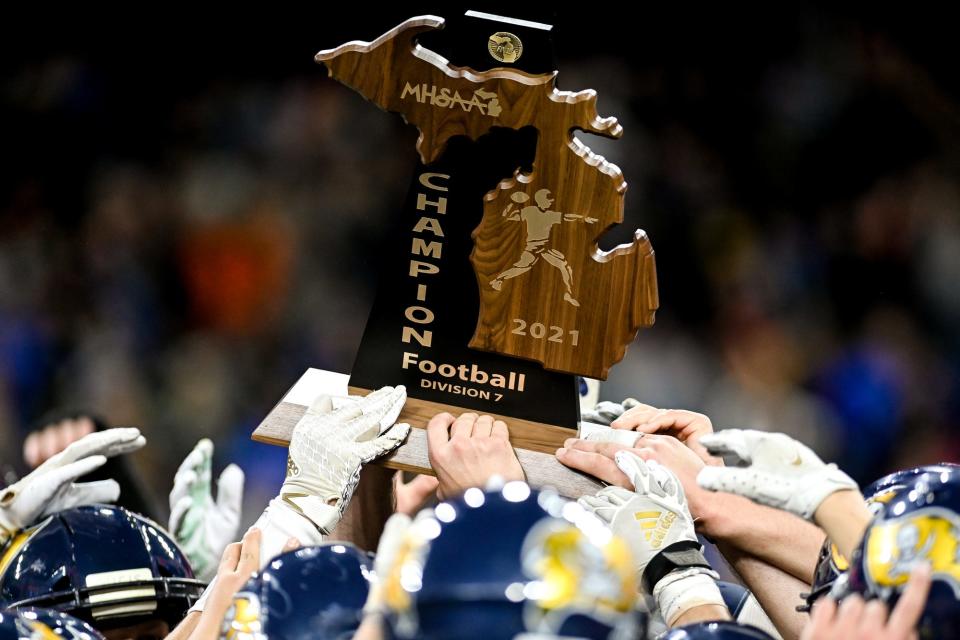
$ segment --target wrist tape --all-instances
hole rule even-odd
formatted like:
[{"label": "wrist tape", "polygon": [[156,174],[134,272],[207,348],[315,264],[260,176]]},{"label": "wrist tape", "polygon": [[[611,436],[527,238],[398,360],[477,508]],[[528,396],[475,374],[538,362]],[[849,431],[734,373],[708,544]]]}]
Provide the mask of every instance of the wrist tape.
[{"label": "wrist tape", "polygon": [[671,572],[655,585],[653,593],[662,617],[668,626],[674,626],[682,615],[691,609],[703,606],[719,606],[726,612],[726,606],[716,582],[718,575],[713,571],[699,566]]}]

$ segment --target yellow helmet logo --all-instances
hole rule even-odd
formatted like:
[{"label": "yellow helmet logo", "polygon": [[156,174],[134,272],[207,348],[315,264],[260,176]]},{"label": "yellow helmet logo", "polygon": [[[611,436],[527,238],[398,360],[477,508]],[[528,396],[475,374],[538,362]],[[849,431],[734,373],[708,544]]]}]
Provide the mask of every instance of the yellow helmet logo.
[{"label": "yellow helmet logo", "polygon": [[[525,535],[521,549],[516,551],[523,579],[493,586],[493,593],[474,584],[455,584],[448,596],[455,600],[468,601],[485,593],[484,597],[504,598],[521,606],[525,630],[555,634],[572,615],[585,615],[619,629],[635,624],[634,617],[624,614],[632,609],[636,599],[635,571],[628,545],[615,537],[595,517],[603,536],[585,527],[575,526],[570,521],[545,515]],[[433,541],[440,533],[440,521],[449,522],[457,516],[448,503],[441,503],[432,515],[420,517],[406,530],[388,567],[378,567],[380,575],[371,597],[385,603],[390,613],[390,623],[397,637],[414,637],[419,627],[418,597],[423,586],[424,568]]]},{"label": "yellow helmet logo", "polygon": [[839,551],[835,543],[831,542],[830,549],[831,559],[837,571],[842,572],[849,570],[849,562],[845,556],[841,553]]},{"label": "yellow helmet logo", "polygon": [[422,576],[422,570],[423,562],[427,549],[426,543],[416,532],[408,530],[401,543],[394,561],[388,568],[385,576],[377,576],[381,581],[384,600],[390,609],[397,612],[405,612],[411,608],[412,601],[410,592],[417,590],[417,576]]},{"label": "yellow helmet logo", "polygon": [[[636,596],[635,574],[629,549],[623,541],[615,537],[599,542],[590,538],[580,529],[570,523],[551,519],[538,523],[527,536],[522,553],[525,573],[533,578],[524,590],[525,597],[546,617],[553,620],[558,628],[567,615],[576,612],[589,612],[593,615],[615,615],[632,609]],[[533,610],[527,609],[528,628],[535,628]]]},{"label": "yellow helmet logo", "polygon": [[866,499],[866,503],[869,511],[874,518],[880,514],[883,510],[885,505],[891,502],[903,489],[903,487],[895,486]]},{"label": "yellow helmet logo", "polygon": [[373,588],[377,590],[387,608],[396,614],[396,623],[399,636],[412,636],[418,628],[418,619],[413,603],[415,594],[422,586],[423,566],[431,543],[423,534],[421,528],[426,520],[437,522],[431,518],[416,521],[406,530],[391,564],[384,569],[385,575],[377,575],[378,582]]},{"label": "yellow helmet logo", "polygon": [[960,598],[960,519],[953,511],[937,507],[931,507],[918,510],[901,517],[874,524],[868,535],[865,552],[867,577],[872,586],[882,589],[892,589],[905,583],[914,564],[921,561],[930,562],[934,578],[950,583],[955,593]]},{"label": "yellow helmet logo", "polygon": [[30,630],[30,640],[61,640],[61,637],[57,634],[47,625],[38,621],[31,621],[26,624]]},{"label": "yellow helmet logo", "polygon": [[253,593],[239,593],[234,598],[231,606],[224,618],[223,627],[221,637],[230,640],[250,640],[263,637],[262,632],[261,615],[259,600]]},{"label": "yellow helmet logo", "polygon": [[877,504],[883,505],[889,503],[892,499],[898,495],[902,487],[894,487],[886,490],[871,497],[866,500],[868,505]]}]

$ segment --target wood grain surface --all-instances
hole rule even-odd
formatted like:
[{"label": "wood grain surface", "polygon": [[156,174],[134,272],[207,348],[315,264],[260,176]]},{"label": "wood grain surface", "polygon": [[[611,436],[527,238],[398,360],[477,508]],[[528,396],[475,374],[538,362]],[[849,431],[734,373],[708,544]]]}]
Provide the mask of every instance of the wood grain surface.
[{"label": "wood grain surface", "polygon": [[[506,68],[480,72],[458,67],[416,43],[417,34],[442,27],[443,19],[427,16],[408,20],[372,42],[352,42],[316,55],[333,76],[385,110],[396,112],[420,130],[417,146],[425,165],[437,159],[453,135],[477,139],[495,127],[535,127],[539,134],[532,172],[509,175],[484,197],[482,221],[473,233],[474,247],[471,259],[480,289],[480,313],[470,347],[541,362],[546,369],[605,379],[611,366],[620,360],[640,328],[652,326],[658,301],[654,252],[645,232],[636,229],[632,242],[605,252],[599,249],[598,240],[609,228],[622,223],[626,183],[620,169],[589,149],[573,136],[575,129],[617,139],[623,132],[615,117],[601,118],[596,110],[597,93],[589,89],[574,93],[555,89],[556,74],[532,76]],[[457,215],[434,205],[425,216]]]},{"label": "wood grain surface", "polygon": [[[517,455],[529,483],[535,487],[552,487],[565,496],[573,498],[594,493],[604,485],[593,478],[572,470],[559,463],[553,454],[566,438],[576,435],[568,429],[534,423],[523,423],[506,418]],[[430,418],[444,410],[456,415],[467,410],[453,406],[408,399],[398,421],[409,423],[413,427],[405,443],[390,455],[378,460],[376,464],[394,469],[434,475],[428,457],[425,427]],[[281,400],[271,411],[253,433],[253,440],[273,445],[288,446],[293,429],[306,410],[305,405]],[[367,394],[365,390],[350,388],[351,393]]]}]

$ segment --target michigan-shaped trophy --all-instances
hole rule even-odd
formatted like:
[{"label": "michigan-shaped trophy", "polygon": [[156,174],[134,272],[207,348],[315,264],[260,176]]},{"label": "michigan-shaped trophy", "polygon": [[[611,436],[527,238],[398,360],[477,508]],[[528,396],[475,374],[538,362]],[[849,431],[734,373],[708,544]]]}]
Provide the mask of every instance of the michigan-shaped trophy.
[{"label": "michigan-shaped trophy", "polygon": [[[550,456],[579,425],[576,376],[605,379],[611,366],[620,361],[640,328],[652,325],[658,301],[653,249],[645,233],[637,229],[632,242],[603,252],[597,241],[623,218],[626,183],[620,169],[594,153],[574,136],[578,130],[616,139],[623,133],[615,118],[598,116],[594,90],[567,92],[556,89],[557,73],[549,62],[549,25],[470,12],[437,37],[445,22],[434,16],[413,17],[371,42],[351,42],[316,54],[331,76],[386,111],[396,113],[418,130],[418,161],[408,198],[386,233],[389,241],[382,257],[379,288],[349,380],[350,390],[361,392],[385,385],[405,384],[409,397],[402,419],[420,428],[437,412],[470,410],[495,415],[510,424],[511,439],[532,484],[550,483],[568,492],[589,481],[564,469]],[[253,434],[256,439],[284,445],[310,398],[336,379],[311,369]],[[386,465],[429,472],[422,430],[414,429],[407,443],[387,460]]]}]

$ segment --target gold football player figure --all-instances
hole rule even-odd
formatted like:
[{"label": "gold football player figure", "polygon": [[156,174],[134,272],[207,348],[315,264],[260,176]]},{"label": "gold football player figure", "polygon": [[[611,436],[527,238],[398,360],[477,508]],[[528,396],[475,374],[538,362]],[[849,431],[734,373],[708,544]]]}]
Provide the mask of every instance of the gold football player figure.
[{"label": "gold football player figure", "polygon": [[511,195],[512,202],[507,205],[502,214],[508,220],[525,222],[526,231],[526,244],[519,258],[512,267],[499,274],[490,284],[493,289],[499,291],[504,281],[522,275],[528,271],[542,258],[560,271],[566,291],[563,299],[577,308],[580,303],[572,296],[572,269],[567,263],[566,258],[559,250],[546,248],[553,227],[559,223],[581,220],[587,224],[595,224],[598,219],[575,214],[565,214],[549,209],[553,202],[550,190],[545,188],[537,191],[533,197],[537,205],[528,205],[519,210],[513,204],[523,204],[529,202],[529,196],[519,191]]}]

